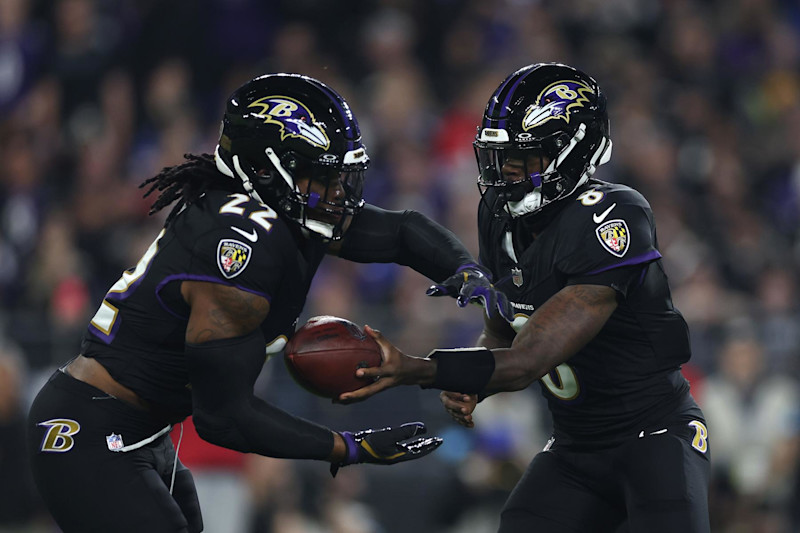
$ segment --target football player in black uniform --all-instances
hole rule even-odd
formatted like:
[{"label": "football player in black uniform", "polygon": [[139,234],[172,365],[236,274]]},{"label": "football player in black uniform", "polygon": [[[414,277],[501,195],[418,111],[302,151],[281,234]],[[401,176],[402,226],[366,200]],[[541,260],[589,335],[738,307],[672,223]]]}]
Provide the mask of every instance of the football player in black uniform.
[{"label": "football player in black uniform", "polygon": [[537,455],[503,507],[500,532],[614,532],[619,526],[635,532],[709,532],[707,493],[709,473],[709,438],[704,419],[679,368],[690,358],[687,324],[673,305],[657,245],[654,216],[645,197],[629,187],[591,178],[597,167],[610,159],[611,145],[605,97],[593,78],[563,64],[534,64],[512,73],[496,90],[489,101],[474,144],[479,166],[482,198],[478,213],[481,262],[491,270],[514,307],[514,320],[488,318],[477,349],[435,350],[426,358],[408,358],[372,329],[368,330],[383,344],[385,361],[380,368],[359,370],[358,375],[382,377],[376,383],[340,397],[341,401],[355,401],[397,384],[414,384],[442,389],[441,400],[456,420],[470,428],[477,398],[500,392],[521,390],[538,380],[553,417],[554,433],[542,452]]},{"label": "football player in black uniform", "polygon": [[180,464],[168,435],[172,426],[190,415],[203,439],[226,448],[274,457],[330,461],[332,470],[354,463],[391,464],[425,456],[441,444],[439,437],[426,437],[423,423],[355,432],[336,432],[283,411],[255,397],[252,388],[267,355],[280,353],[294,330],[315,273],[325,253],[360,262],[394,262],[411,267],[443,285],[440,292],[459,297],[460,306],[478,299],[492,315],[508,305],[454,234],[414,211],[392,212],[366,205],[362,197],[363,176],[369,161],[355,117],[342,97],[321,82],[301,75],[277,74],[259,77],[238,88],[228,100],[219,144],[214,155],[187,156],[188,162],[168,169],[143,184],[162,192],[153,205],[153,212],[176,202],[163,228],[135,267],[125,272],[106,294],[83,337],[81,354],[56,372],[35,399],[29,415],[29,444],[35,479],[49,510],[65,533],[120,532],[201,532],[202,520],[190,472]]}]

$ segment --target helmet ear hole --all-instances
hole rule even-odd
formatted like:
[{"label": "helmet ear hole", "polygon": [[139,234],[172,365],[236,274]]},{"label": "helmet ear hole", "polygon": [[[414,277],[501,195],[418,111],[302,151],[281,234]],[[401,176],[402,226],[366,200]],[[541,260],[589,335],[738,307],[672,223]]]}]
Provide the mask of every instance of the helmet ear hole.
[{"label": "helmet ear hole", "polygon": [[569,145],[570,137],[566,132],[562,132],[552,137],[548,138],[542,140],[542,145],[545,154],[551,161],[555,159],[561,151]]},{"label": "helmet ear hole", "polygon": [[276,177],[278,177],[277,171],[270,169],[264,169],[264,171],[258,173],[256,180],[257,184],[261,186],[272,186],[275,182]]},{"label": "helmet ear hole", "polygon": [[298,165],[297,159],[292,152],[286,152],[280,159],[282,166],[288,171],[292,173],[297,169]]}]

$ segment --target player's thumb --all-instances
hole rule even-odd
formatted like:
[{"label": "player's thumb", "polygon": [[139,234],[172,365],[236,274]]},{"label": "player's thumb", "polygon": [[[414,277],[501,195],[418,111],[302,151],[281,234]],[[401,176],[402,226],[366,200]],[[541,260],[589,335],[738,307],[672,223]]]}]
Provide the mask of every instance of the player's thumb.
[{"label": "player's thumb", "polygon": [[374,329],[368,325],[364,325],[364,330],[368,335],[376,341],[381,350],[381,358],[384,363],[386,361],[391,349],[391,345],[384,337],[379,330]]},{"label": "player's thumb", "polygon": [[375,329],[368,325],[365,325],[364,328],[365,332],[371,337],[377,341],[380,339],[384,339],[380,331]]},{"label": "player's thumb", "polygon": [[427,430],[425,424],[422,422],[409,422],[403,424],[395,429],[395,437],[397,441],[405,440],[415,436],[425,434]]}]

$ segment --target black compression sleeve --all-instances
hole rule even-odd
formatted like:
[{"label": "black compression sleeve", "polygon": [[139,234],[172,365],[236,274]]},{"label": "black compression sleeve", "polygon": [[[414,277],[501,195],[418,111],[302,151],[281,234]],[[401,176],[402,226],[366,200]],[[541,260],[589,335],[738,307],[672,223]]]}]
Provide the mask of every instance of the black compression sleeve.
[{"label": "black compression sleeve", "polygon": [[185,353],[190,375],[193,404],[193,420],[199,435],[208,442],[242,452],[250,452],[272,457],[325,460],[333,450],[333,434],[329,429],[292,415],[273,406],[254,396],[253,385],[260,372],[264,359],[265,342],[260,329],[246,336],[198,344],[186,344]]},{"label": "black compression sleeve", "polygon": [[389,211],[367,204],[359,213],[345,234],[339,256],[352,261],[364,263],[387,263],[392,262],[410,267],[436,282],[440,282],[454,273],[461,265],[476,262],[470,253],[452,232],[418,212],[410,210],[402,211]]}]

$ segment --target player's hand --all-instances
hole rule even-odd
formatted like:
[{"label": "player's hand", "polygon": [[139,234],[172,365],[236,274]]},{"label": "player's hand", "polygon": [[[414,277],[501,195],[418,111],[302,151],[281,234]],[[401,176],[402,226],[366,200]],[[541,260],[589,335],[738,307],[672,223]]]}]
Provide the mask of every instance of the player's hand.
[{"label": "player's hand", "polygon": [[445,391],[440,392],[440,399],[447,412],[456,422],[465,427],[470,428],[474,428],[474,423],[472,414],[478,402],[478,397],[474,394],[467,394]]},{"label": "player's hand", "polygon": [[382,361],[381,366],[356,369],[356,376],[372,383],[357,390],[341,394],[335,401],[346,404],[364,400],[386,389],[400,385],[410,385],[417,384],[424,371],[423,367],[427,365],[432,369],[430,360],[407,356],[398,349],[377,330],[365,324],[364,331],[376,341],[381,348]]},{"label": "player's hand", "polygon": [[345,459],[340,463],[331,463],[331,473],[334,477],[340,467],[358,463],[367,463],[389,465],[420,458],[432,452],[442,444],[443,439],[435,436],[430,437],[422,436],[427,432],[424,424],[420,422],[410,422],[397,427],[388,427],[381,429],[368,429],[353,433],[345,431],[341,435],[347,447],[347,453]]},{"label": "player's hand", "polygon": [[460,267],[455,274],[449,277],[439,284],[433,285],[425,292],[429,296],[450,296],[456,298],[458,307],[464,307],[469,303],[475,303],[483,306],[487,316],[491,318],[498,313],[509,322],[513,320],[513,309],[504,293],[496,289],[492,283],[490,274],[482,269],[478,264],[467,264]]}]

